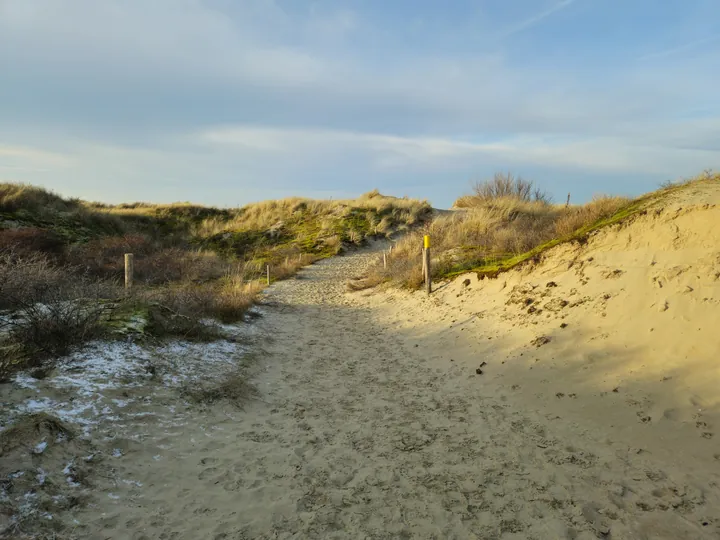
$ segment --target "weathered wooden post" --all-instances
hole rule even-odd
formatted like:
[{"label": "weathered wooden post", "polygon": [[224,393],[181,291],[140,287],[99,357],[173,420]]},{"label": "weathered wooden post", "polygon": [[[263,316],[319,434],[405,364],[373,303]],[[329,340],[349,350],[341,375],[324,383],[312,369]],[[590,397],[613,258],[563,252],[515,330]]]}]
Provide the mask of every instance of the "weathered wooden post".
[{"label": "weathered wooden post", "polygon": [[566,204],[566,208],[568,208],[570,203],[570,198],[571,194],[569,193],[568,192]]},{"label": "weathered wooden post", "polygon": [[271,284],[270,269],[270,264],[266,265],[267,280],[267,284],[268,286]]},{"label": "weathered wooden post", "polygon": [[387,269],[387,255],[384,251],[383,253],[383,268],[386,269]]},{"label": "weathered wooden post", "polygon": [[391,244],[389,248],[388,255],[389,256],[393,255],[392,254],[393,249],[393,245]]},{"label": "weathered wooden post", "polygon": [[125,288],[129,289],[133,286],[134,264],[134,257],[132,253],[127,253],[124,255],[125,273]]},{"label": "weathered wooden post", "polygon": [[425,234],[424,239],[424,252],[423,252],[426,291],[429,296],[432,290],[431,275],[430,252],[430,236]]}]

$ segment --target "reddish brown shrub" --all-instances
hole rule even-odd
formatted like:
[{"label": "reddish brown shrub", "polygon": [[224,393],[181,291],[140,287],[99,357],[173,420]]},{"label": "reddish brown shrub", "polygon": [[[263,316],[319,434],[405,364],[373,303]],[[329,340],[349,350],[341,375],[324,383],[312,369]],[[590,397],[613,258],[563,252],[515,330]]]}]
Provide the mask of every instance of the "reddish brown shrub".
[{"label": "reddish brown shrub", "polygon": [[59,235],[49,230],[32,227],[27,228],[9,229],[0,230],[0,251],[11,251],[20,256],[28,256],[35,253],[40,253],[54,257],[58,257],[63,254],[65,247],[65,242]]},{"label": "reddish brown shrub", "polygon": [[70,263],[82,269],[89,274],[105,278],[118,278],[124,273],[124,253],[134,253],[137,258],[141,258],[152,252],[155,248],[154,244],[146,237],[142,235],[125,235],[123,236],[112,236],[95,239],[83,244],[74,246],[69,250],[68,257]]}]

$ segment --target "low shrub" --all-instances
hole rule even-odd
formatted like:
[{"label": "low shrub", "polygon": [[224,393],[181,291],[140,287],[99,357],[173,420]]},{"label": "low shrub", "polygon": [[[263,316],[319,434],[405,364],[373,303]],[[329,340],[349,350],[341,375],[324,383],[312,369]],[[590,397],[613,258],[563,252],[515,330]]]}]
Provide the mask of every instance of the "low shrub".
[{"label": "low shrub", "polygon": [[32,227],[23,227],[25,228],[9,229],[0,230],[0,253],[11,252],[16,256],[21,257],[27,257],[38,253],[44,255],[52,257],[59,260],[65,252],[65,242],[62,237],[49,230]]},{"label": "low shrub", "polygon": [[52,264],[48,257],[38,253],[22,256],[13,251],[0,251],[0,309],[19,309],[33,303],[42,301],[46,294],[62,287],[71,279],[71,272]]}]

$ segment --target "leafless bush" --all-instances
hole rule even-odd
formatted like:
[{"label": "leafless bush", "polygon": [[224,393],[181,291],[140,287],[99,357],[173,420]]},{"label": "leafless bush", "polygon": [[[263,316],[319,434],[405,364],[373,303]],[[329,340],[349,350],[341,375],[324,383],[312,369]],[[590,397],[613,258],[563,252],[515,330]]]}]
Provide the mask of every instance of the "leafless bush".
[{"label": "leafless bush", "polygon": [[108,296],[105,284],[80,281],[45,291],[33,301],[26,298],[13,317],[7,318],[5,324],[8,331],[9,342],[21,345],[28,356],[38,360],[67,354],[73,347],[101,334],[101,319],[106,310],[104,299]]},{"label": "leafless bush", "polygon": [[132,235],[103,237],[72,248],[68,255],[71,262],[94,276],[105,278],[117,278],[124,273],[124,253],[131,253],[135,254],[134,278],[136,282],[148,285],[156,285],[182,281],[204,282],[222,277],[233,265],[214,252],[175,247],[164,247],[146,236],[134,234]]},{"label": "leafless bush", "polygon": [[259,282],[245,282],[241,274],[231,275],[212,283],[203,284],[185,283],[175,286],[137,293],[137,299],[148,306],[149,319],[147,331],[158,337],[174,336],[203,341],[216,339],[221,336],[217,327],[210,319],[215,319],[228,323],[240,320],[249,308],[253,306],[262,287]]},{"label": "leafless bush", "polygon": [[68,281],[68,271],[53,265],[46,256],[38,253],[22,256],[11,250],[0,251],[0,309],[17,309],[42,300],[47,293],[59,288]]},{"label": "leafless bush", "polygon": [[455,204],[455,208],[469,208],[481,205],[496,199],[513,199],[525,202],[538,202],[548,204],[552,202],[552,197],[546,192],[536,187],[532,181],[528,181],[509,173],[496,173],[492,180],[476,182],[473,187],[473,195],[465,196],[458,199]]},{"label": "leafless bush", "polygon": [[76,274],[66,268],[53,267],[45,257],[36,254],[27,258],[19,258],[10,253],[0,253],[0,306],[11,311],[0,318],[0,369],[6,376],[13,370],[42,365],[47,359],[66,354],[76,346],[101,334],[102,320],[107,304],[106,299],[117,297],[117,290],[112,283],[98,282]]}]

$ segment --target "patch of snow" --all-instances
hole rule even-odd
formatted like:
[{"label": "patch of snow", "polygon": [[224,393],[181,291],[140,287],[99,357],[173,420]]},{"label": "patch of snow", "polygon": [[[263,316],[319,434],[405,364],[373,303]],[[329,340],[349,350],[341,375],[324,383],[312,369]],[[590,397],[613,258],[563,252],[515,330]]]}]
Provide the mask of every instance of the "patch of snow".
[{"label": "patch of snow", "polygon": [[159,461],[161,459],[161,455],[154,455],[153,458],[153,460]]},{"label": "patch of snow", "polygon": [[66,481],[69,486],[73,488],[81,487],[81,484],[75,481],[74,477],[70,476],[68,476],[67,478],[66,476]]},{"label": "patch of snow", "polygon": [[28,375],[24,373],[19,373],[14,376],[13,382],[19,387],[25,389],[37,389],[37,385],[38,381],[37,379]]},{"label": "patch of snow", "polygon": [[[37,379],[21,373],[14,376],[14,388],[33,391],[33,398],[22,397],[16,404],[4,409],[0,415],[0,431],[9,426],[18,415],[45,412],[56,416],[63,421],[82,426],[83,437],[88,438],[97,427],[112,422],[114,426],[137,427],[138,419],[153,418],[162,425],[182,426],[179,416],[183,407],[155,405],[152,389],[141,397],[119,396],[120,392],[159,383],[168,388],[176,388],[199,381],[216,380],[233,371],[243,363],[247,348],[233,341],[221,340],[209,343],[195,343],[182,340],[174,340],[157,348],[124,341],[94,341],[78,351],[57,360],[52,375],[44,379]],[[222,329],[235,336],[254,331],[251,324],[244,323],[236,325],[220,325]],[[155,367],[153,380],[148,365]],[[61,433],[56,441],[61,442],[66,438]],[[131,439],[131,434],[122,434]],[[152,412],[145,407],[152,406]]]},{"label": "patch of snow", "polygon": [[112,457],[114,457],[118,458],[123,456],[123,452],[119,448],[115,448],[112,453]]},{"label": "patch of snow", "polygon": [[131,399],[127,400],[115,399],[110,400],[119,408],[124,408],[129,404],[135,401]]},{"label": "patch of snow", "polygon": [[47,447],[48,443],[44,441],[43,441],[39,443],[34,447],[33,452],[35,454],[42,454]]},{"label": "patch of snow", "polygon": [[17,471],[8,475],[9,478],[13,479],[21,477],[25,474],[25,471],[20,470],[22,471]]},{"label": "patch of snow", "polygon": [[122,482],[126,484],[135,486],[136,487],[142,487],[143,485],[141,482],[133,480],[125,479],[122,480]]},{"label": "patch of snow", "polygon": [[120,499],[120,496],[112,493],[108,493],[108,497],[112,499],[116,500]]}]

